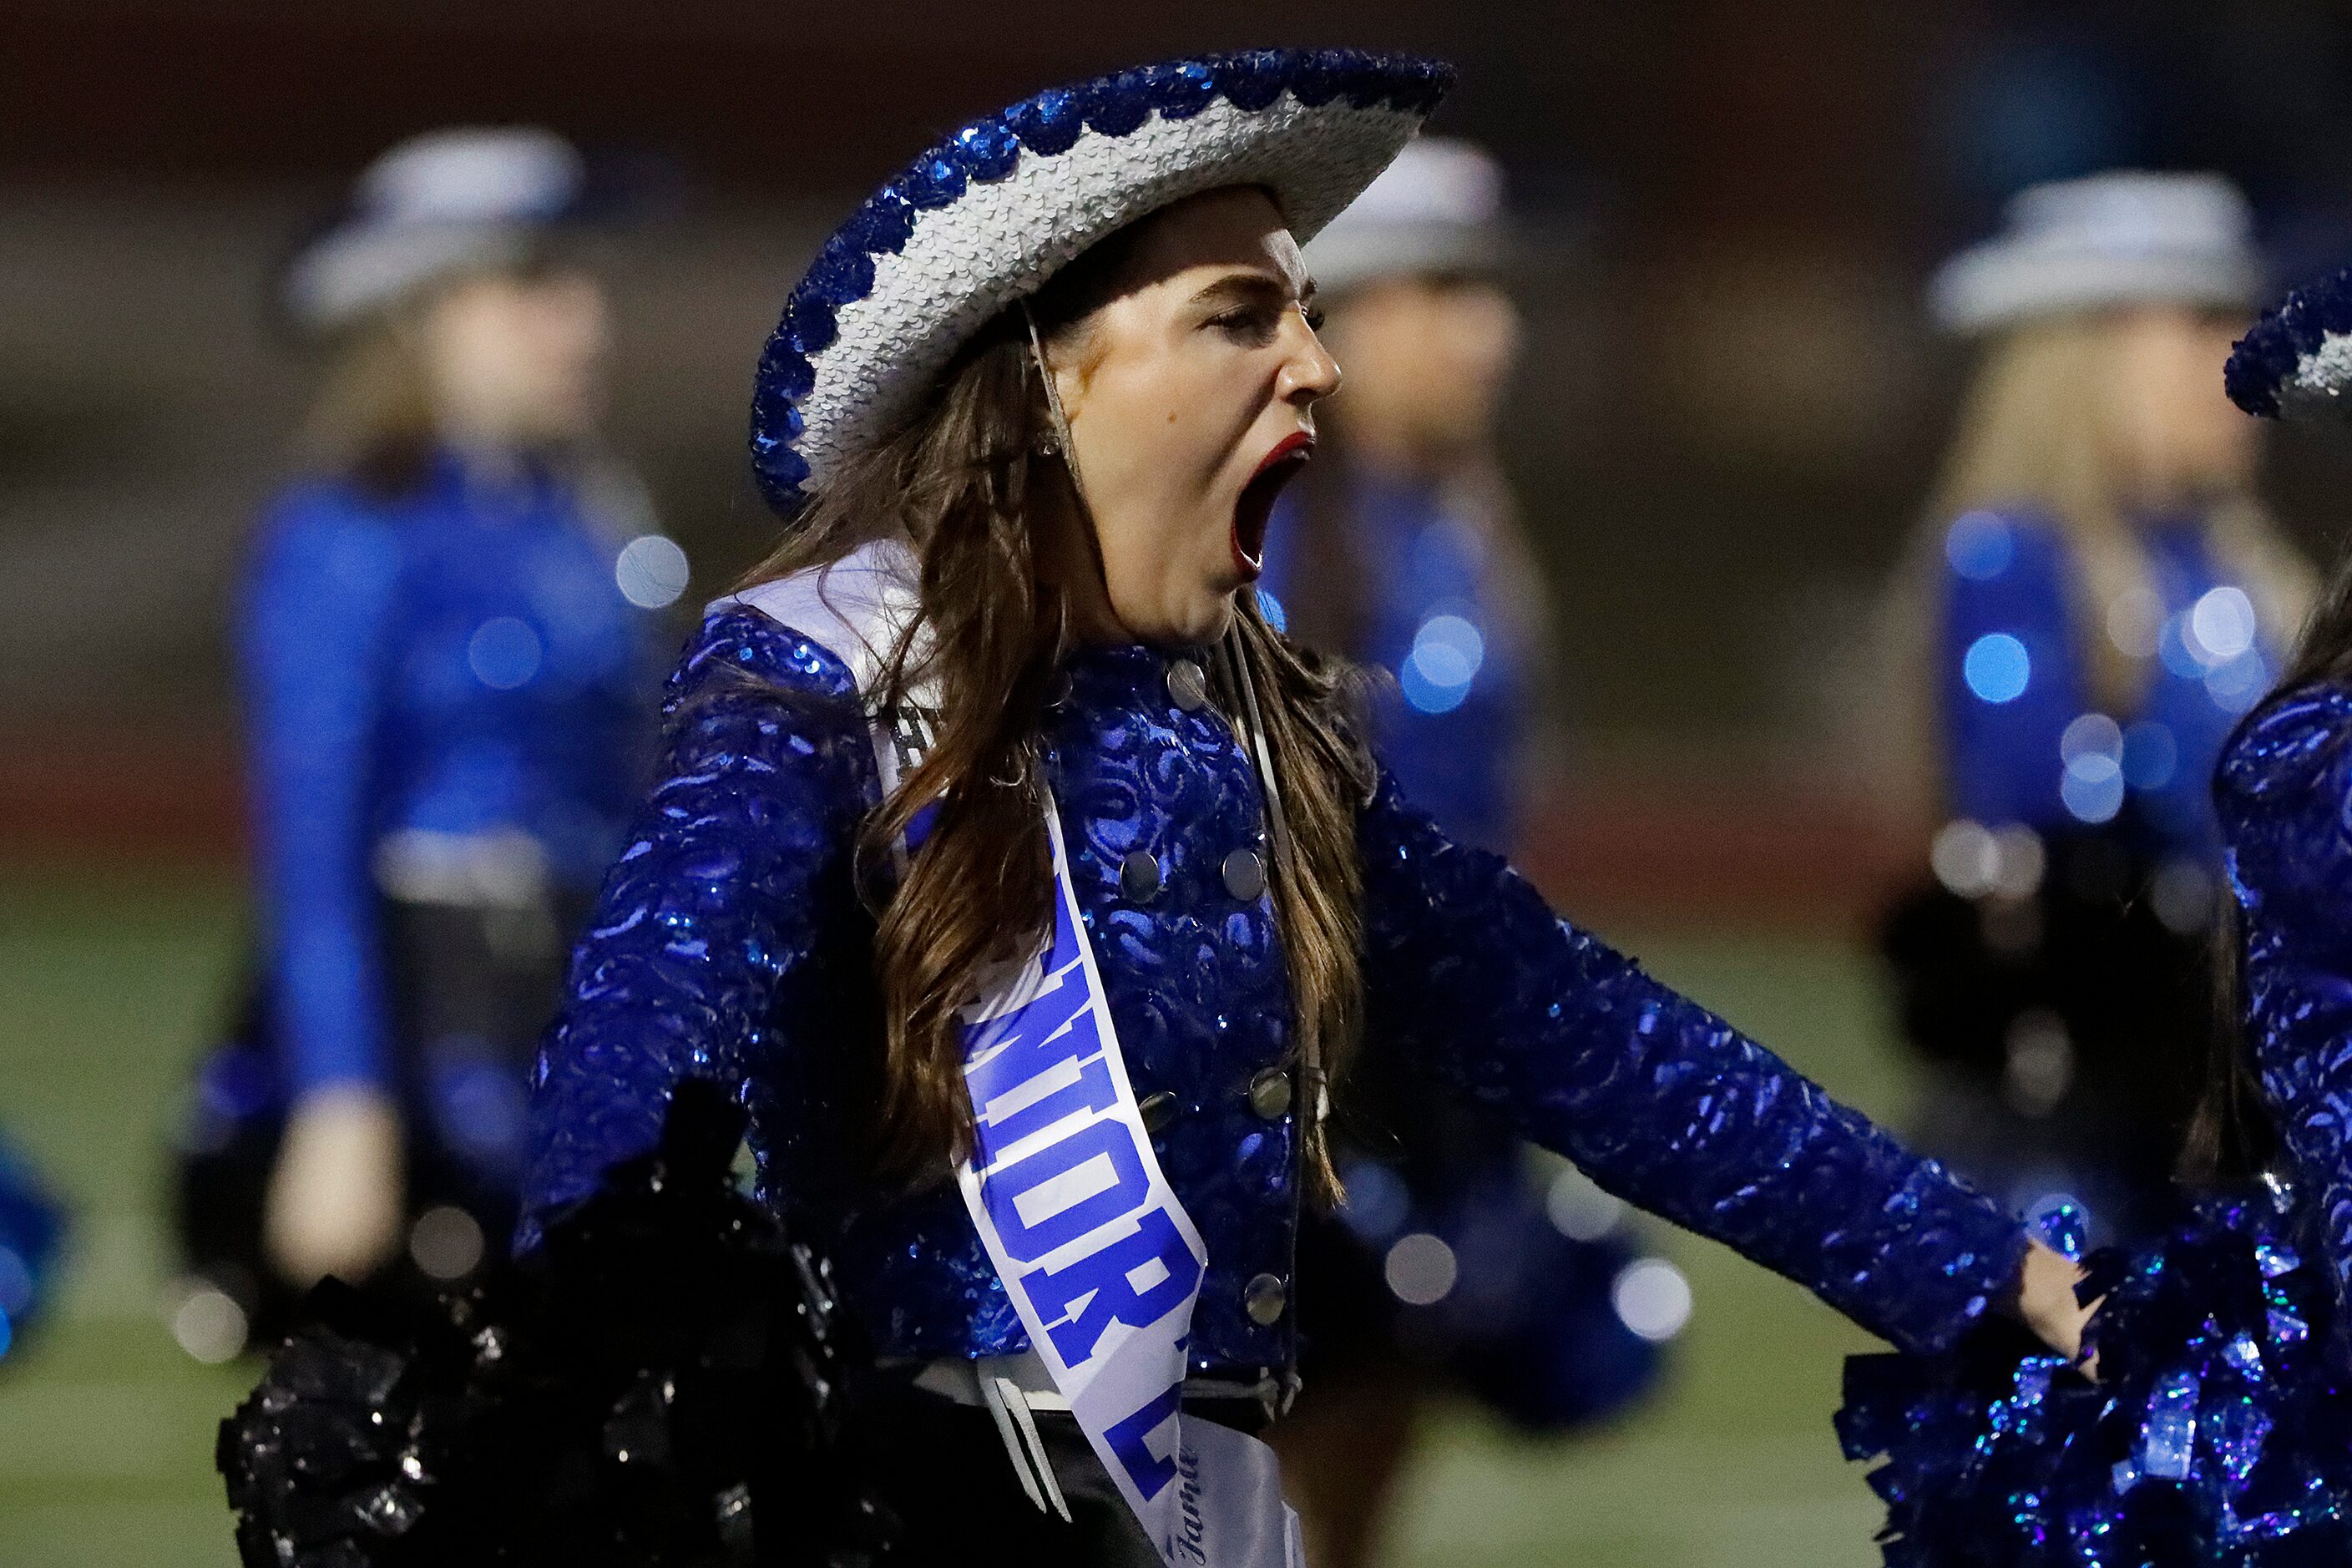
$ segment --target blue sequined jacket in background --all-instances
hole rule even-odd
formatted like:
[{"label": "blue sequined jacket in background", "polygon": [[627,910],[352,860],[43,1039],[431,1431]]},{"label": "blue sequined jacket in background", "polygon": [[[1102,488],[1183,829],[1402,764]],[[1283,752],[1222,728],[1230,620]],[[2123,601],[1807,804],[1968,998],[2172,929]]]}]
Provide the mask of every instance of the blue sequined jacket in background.
[{"label": "blue sequined jacket in background", "polygon": [[[1433,480],[1375,473],[1360,466],[1315,482],[1337,485],[1349,533],[1345,542],[1361,580],[1362,603],[1357,645],[1330,650],[1393,676],[1398,687],[1376,716],[1374,749],[1411,798],[1423,805],[1458,841],[1502,852],[1510,849],[1518,805],[1517,773],[1538,704],[1528,669],[1531,651],[1497,581],[1493,547]],[[1261,598],[1272,595],[1278,612],[1309,566],[1297,524],[1300,502],[1286,495],[1269,535]]]},{"label": "blue sequined jacket in background", "polygon": [[653,627],[615,577],[624,534],[566,479],[536,465],[492,473],[445,453],[431,459],[417,485],[380,495],[344,477],[298,481],[272,502],[240,595],[236,637],[264,922],[266,989],[293,1091],[340,1081],[387,1082],[389,999],[377,925],[376,850],[388,835],[405,829],[456,836],[519,832],[535,844],[554,885],[591,891],[619,845],[642,785]]},{"label": "blue sequined jacket in background", "polygon": [[[737,1085],[749,1107],[762,1197],[829,1256],[882,1356],[979,1355],[1019,1350],[1026,1340],[950,1182],[907,1196],[862,1175],[882,1034],[870,973],[873,927],[851,887],[851,841],[879,785],[851,672],[828,648],[750,608],[725,607],[709,617],[667,687],[672,728],[657,781],[574,956],[566,1008],[544,1047],[536,1082],[522,1246],[551,1210],[592,1190],[603,1170],[655,1144],[671,1087],[691,1073]],[[1487,1106],[1623,1196],[1746,1252],[1903,1346],[1950,1342],[2012,1278],[2023,1237],[2013,1218],[1892,1141],[1738,1032],[1557,917],[1500,858],[1450,841],[1385,779],[1360,818],[1368,933],[1368,1050],[1391,1051],[1426,1081]],[[1301,1097],[1251,1092],[1287,1062],[1291,999],[1262,872],[1266,840],[1257,784],[1233,731],[1152,648],[1112,646],[1081,651],[1047,728],[1047,763],[1080,902],[1138,1099],[1173,1098],[1154,1147],[1210,1253],[1190,1342],[1196,1367],[1265,1368],[1291,1361],[1292,1170]]]},{"label": "blue sequined jacket in background", "polygon": [[[2219,847],[2208,785],[2231,729],[2271,686],[2283,653],[2260,629],[2251,599],[2214,559],[2201,519],[2191,517],[2155,522],[2141,529],[2158,604],[2141,606],[2087,604],[2080,567],[2057,525],[2023,509],[1967,512],[1948,528],[1938,585],[1936,692],[1950,815],[1990,825],[2021,824],[2047,836],[2126,818],[2147,854],[2185,853],[2210,864]],[[2105,714],[2110,724],[2077,722],[2099,713],[2084,653],[2092,640],[2116,637],[2154,648],[2137,711]]]}]

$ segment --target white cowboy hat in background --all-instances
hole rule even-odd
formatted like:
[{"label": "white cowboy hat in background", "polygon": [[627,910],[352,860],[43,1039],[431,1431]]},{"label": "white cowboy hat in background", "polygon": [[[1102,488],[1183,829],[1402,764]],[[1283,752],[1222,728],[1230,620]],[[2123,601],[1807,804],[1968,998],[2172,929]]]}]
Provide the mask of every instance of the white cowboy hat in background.
[{"label": "white cowboy hat in background", "polygon": [[380,156],[360,175],[347,208],[328,229],[296,252],[278,279],[278,300],[289,321],[306,332],[327,335],[377,313],[433,282],[462,271],[512,263],[526,257],[549,226],[572,214],[586,187],[586,168],[580,153],[561,136],[541,128],[515,127],[438,129],[404,141]]},{"label": "white cowboy hat in background", "polygon": [[1318,287],[1333,294],[1376,279],[1427,274],[1493,272],[1504,265],[1513,247],[1501,165],[1482,147],[1457,138],[1423,137],[1407,145],[1398,158],[1306,250]]},{"label": "white cowboy hat in background", "polygon": [[1953,257],[1937,270],[1929,287],[1929,308],[1937,324],[1950,332],[1970,334],[1999,330],[2035,316],[2138,303],[2171,303],[2251,310],[2263,280],[2248,205],[2233,184],[2217,174],[2117,171],[2029,187],[2010,200],[2001,233]]}]

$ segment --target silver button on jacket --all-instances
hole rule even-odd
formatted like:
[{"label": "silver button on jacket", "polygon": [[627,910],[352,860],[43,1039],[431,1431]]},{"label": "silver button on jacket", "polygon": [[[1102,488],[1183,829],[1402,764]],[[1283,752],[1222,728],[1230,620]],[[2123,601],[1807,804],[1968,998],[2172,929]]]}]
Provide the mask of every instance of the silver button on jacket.
[{"label": "silver button on jacket", "polygon": [[1150,851],[1135,850],[1124,857],[1120,864],[1120,884],[1123,894],[1130,902],[1142,903],[1151,900],[1160,889],[1161,875],[1157,858]]},{"label": "silver button on jacket", "polygon": [[1289,1110],[1293,1097],[1292,1082],[1288,1072],[1280,1068],[1266,1068],[1255,1074],[1249,1083],[1247,1096],[1253,1110],[1264,1120],[1278,1120]]},{"label": "silver button on jacket", "polygon": [[1198,663],[1189,658],[1180,658],[1171,662],[1166,678],[1170,698],[1180,710],[1189,712],[1201,709],[1207,701],[1208,690],[1205,672]]},{"label": "silver button on jacket", "polygon": [[1237,900],[1253,903],[1265,889],[1265,872],[1263,859],[1254,849],[1243,848],[1234,850],[1225,858],[1222,867],[1222,877],[1227,891]]},{"label": "silver button on jacket", "polygon": [[1286,1289],[1282,1280],[1273,1274],[1261,1273],[1252,1278],[1244,1288],[1244,1307],[1250,1319],[1261,1326],[1271,1326],[1281,1319],[1286,1308]]}]

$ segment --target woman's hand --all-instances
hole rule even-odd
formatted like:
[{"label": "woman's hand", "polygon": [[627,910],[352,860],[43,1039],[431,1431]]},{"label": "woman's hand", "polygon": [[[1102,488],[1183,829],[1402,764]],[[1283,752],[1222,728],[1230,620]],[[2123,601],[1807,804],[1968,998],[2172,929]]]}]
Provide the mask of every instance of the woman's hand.
[{"label": "woman's hand", "polygon": [[271,1178],[265,1217],[265,1241],[273,1262],[287,1278],[306,1287],[330,1273],[354,1281],[364,1279],[393,1255],[400,1241],[404,1184],[402,1126],[397,1110],[388,1097],[368,1087],[337,1086],[313,1091],[293,1105]]},{"label": "woman's hand", "polygon": [[2101,1302],[2082,1303],[2076,1297],[2076,1287],[2084,1276],[2079,1265],[2039,1240],[2030,1242],[2011,1296],[2002,1307],[2057,1352],[2095,1379],[2096,1355],[2084,1356],[2084,1331]]}]

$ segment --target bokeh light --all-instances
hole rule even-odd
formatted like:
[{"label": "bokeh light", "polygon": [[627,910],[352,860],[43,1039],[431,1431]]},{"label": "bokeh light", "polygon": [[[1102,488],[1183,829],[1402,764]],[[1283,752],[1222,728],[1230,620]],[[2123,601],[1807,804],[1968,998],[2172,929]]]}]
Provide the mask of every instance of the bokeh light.
[{"label": "bokeh light", "polygon": [[1984,510],[1963,513],[1946,532],[1945,555],[1954,571],[1966,579],[1981,582],[1995,579],[2007,570],[2015,555],[2015,540],[2011,525],[1997,513]]},{"label": "bokeh light", "polygon": [[1969,689],[1978,699],[1998,705],[2016,700],[2027,690],[2032,677],[2032,661],[2023,642],[2009,633],[1989,633],[1976,639],[1963,655],[1963,676]]},{"label": "bokeh light", "polygon": [[665,608],[682,596],[691,578],[688,559],[683,548],[666,535],[652,533],[630,540],[615,556],[614,579],[622,594],[631,604],[645,609]]},{"label": "bokeh light", "polygon": [[1653,1342],[1663,1342],[1675,1336],[1689,1321],[1695,1301],[1687,1279],[1673,1263],[1659,1258],[1643,1258],[1627,1265],[1612,1283],[1612,1300],[1619,1318],[1637,1335]]},{"label": "bokeh light", "polygon": [[1439,1237],[1423,1231],[1402,1236],[1388,1251],[1383,1263],[1383,1275],[1391,1291],[1406,1305],[1427,1306],[1435,1304],[1452,1292],[1459,1277],[1459,1263],[1452,1247]]},{"label": "bokeh light", "polygon": [[476,678],[484,685],[496,689],[514,689],[529,683],[539,671],[542,651],[540,636],[529,623],[513,616],[498,616],[483,623],[473,634],[467,644],[467,662]]}]

